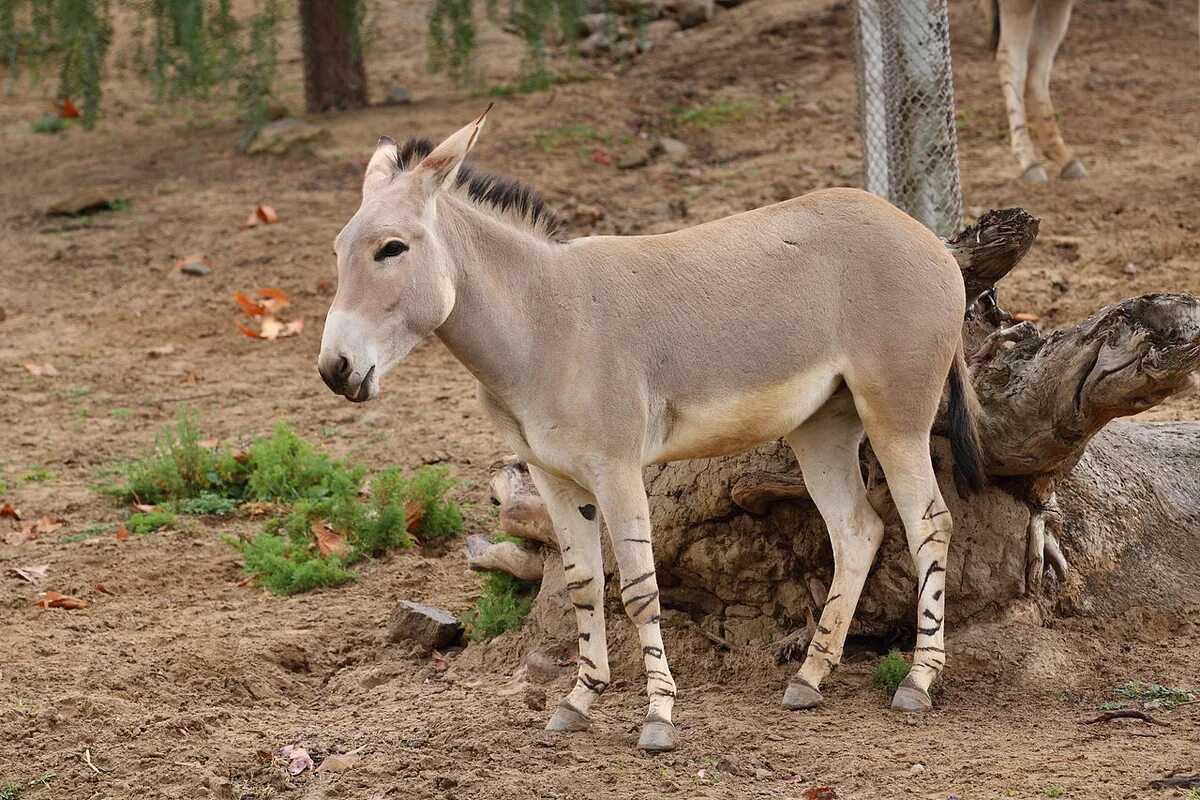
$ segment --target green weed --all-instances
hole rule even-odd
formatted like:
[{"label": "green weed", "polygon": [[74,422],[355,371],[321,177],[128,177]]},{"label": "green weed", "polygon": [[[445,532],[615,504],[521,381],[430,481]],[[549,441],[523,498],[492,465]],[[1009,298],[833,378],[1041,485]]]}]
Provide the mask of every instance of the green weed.
[{"label": "green weed", "polygon": [[233,513],[236,509],[238,504],[236,499],[226,496],[211,492],[202,492],[198,497],[181,499],[174,504],[179,513],[190,515],[205,516],[223,516]]},{"label": "green weed", "polygon": [[468,636],[472,641],[481,642],[491,639],[506,631],[517,628],[530,613],[538,586],[536,582],[524,581],[499,571],[489,571],[484,581],[482,594],[473,608],[464,614],[463,620]]},{"label": "green weed", "polygon": [[1114,689],[1114,694],[1130,699],[1140,701],[1146,704],[1152,703],[1158,707],[1170,709],[1181,703],[1191,701],[1200,691],[1171,688],[1156,684],[1144,684],[1134,680]]},{"label": "green weed", "polygon": [[56,472],[48,468],[39,466],[34,466],[20,475],[19,480],[27,482],[44,482],[56,480],[59,476]]},{"label": "green weed", "polygon": [[750,107],[746,102],[735,103],[709,106],[699,105],[684,107],[677,107],[671,111],[668,121],[672,127],[692,126],[699,128],[705,128],[715,125],[742,121]]},{"label": "green weed", "polygon": [[1047,797],[1054,798],[1061,797],[1065,794],[1065,790],[1058,784],[1052,784],[1046,788],[1043,793]]},{"label": "green weed", "polygon": [[892,650],[880,663],[875,670],[871,680],[873,684],[886,690],[890,696],[894,694],[902,681],[906,678],[912,668],[900,651]]},{"label": "green weed", "polygon": [[[31,130],[36,133],[49,134],[55,134],[64,129],[67,125],[66,120],[57,114],[48,112],[41,117],[30,124]],[[0,800],[6,800],[1,794]]]},{"label": "green weed", "polygon": [[105,491],[126,502],[155,504],[197,497],[205,493],[240,497],[246,477],[244,467],[231,453],[202,446],[196,413],[185,409],[178,414],[174,426],[169,426],[160,433],[153,448],[140,459],[118,469],[122,482],[118,485],[106,487]]},{"label": "green weed", "polygon": [[90,525],[82,531],[64,535],[59,538],[59,542],[64,543],[70,543],[95,538],[99,536],[106,535],[114,530],[115,526],[111,524],[103,525]]},{"label": "green weed", "polygon": [[133,414],[132,410],[128,408],[121,407],[112,409],[109,413],[114,418],[123,420],[130,418]]},{"label": "green weed", "polygon": [[149,534],[159,530],[176,526],[178,520],[174,512],[163,510],[135,513],[129,517],[126,524],[129,532],[137,534]]},{"label": "green weed", "polygon": [[256,577],[256,583],[279,595],[291,594],[327,586],[335,586],[355,579],[358,575],[344,568],[341,559],[334,557],[323,557],[307,544],[294,542],[276,534],[262,532],[243,545],[238,544],[243,554],[245,572]]},{"label": "green weed", "polygon": [[613,134],[585,125],[575,124],[547,130],[537,135],[531,142],[532,146],[544,151],[550,151],[563,144],[589,144],[606,145],[611,143],[613,139]]}]

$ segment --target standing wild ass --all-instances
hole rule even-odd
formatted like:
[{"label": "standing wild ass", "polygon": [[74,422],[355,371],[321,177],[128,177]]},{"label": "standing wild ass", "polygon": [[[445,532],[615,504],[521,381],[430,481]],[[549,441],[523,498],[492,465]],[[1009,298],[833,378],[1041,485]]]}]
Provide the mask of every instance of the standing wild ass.
[{"label": "standing wild ass", "polygon": [[930,463],[929,435],[948,376],[951,442],[959,468],[974,486],[982,482],[973,396],[964,364],[961,337],[965,286],[958,266],[937,236],[886,202],[862,191],[835,188],[664,235],[560,238],[562,223],[525,187],[474,170],[464,163],[488,112],[435,147],[428,142],[381,139],[365,173],[362,205],[335,239],[339,283],[326,323],[317,368],[332,391],[360,403],[378,394],[381,380],[426,334],[434,333],[477,379],[480,402],[531,472],[554,522],[579,628],[579,680],[548,721],[548,730],[575,731],[587,728],[589,707],[609,685],[599,518],[606,522],[620,573],[621,600],[640,637],[650,704],[638,745],[649,751],[668,750],[676,744],[672,715],[676,687],[664,652],[648,503],[641,472],[646,464],[738,453],[784,436],[797,456],[807,486],[829,529],[836,566],[830,593],[803,665],[788,685],[783,702],[791,710],[816,706],[821,682],[839,662],[849,624],[885,528],[866,496],[858,450],[865,431],[883,468],[905,527],[919,582],[916,663],[892,699],[894,709],[929,710],[928,688],[943,667],[944,575],[952,523]]},{"label": "standing wild ass", "polygon": [[1002,89],[1006,102],[1012,149],[1020,164],[1023,180],[1030,182],[1044,182],[1049,178],[1039,159],[1037,145],[1048,159],[1058,165],[1062,178],[1077,179],[1088,177],[1086,169],[1067,146],[1060,131],[1049,92],[1049,84],[1055,56],[1066,33],[1074,0],[979,0],[991,31],[991,45],[996,56]]}]

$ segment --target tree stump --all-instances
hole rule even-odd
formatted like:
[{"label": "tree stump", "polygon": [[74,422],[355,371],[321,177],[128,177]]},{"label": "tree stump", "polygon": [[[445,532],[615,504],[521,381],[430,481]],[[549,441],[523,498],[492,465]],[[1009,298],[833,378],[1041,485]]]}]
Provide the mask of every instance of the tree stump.
[{"label": "tree stump", "polygon": [[[1044,613],[1115,615],[1137,606],[1179,607],[1200,602],[1200,422],[1150,423],[1111,420],[1144,411],[1191,383],[1200,364],[1200,297],[1158,293],[1111,304],[1069,330],[1042,335],[1031,322],[1016,323],[998,304],[994,284],[1013,268],[1036,238],[1038,221],[1018,208],[989,214],[946,243],[961,265],[969,292],[963,330],[974,383],[985,413],[981,426],[990,486],[968,497],[958,491],[947,442],[936,425],[931,450],[955,524],[950,550],[946,614],[952,626],[995,617],[1020,598],[1031,598]],[[802,653],[813,618],[819,615],[832,574],[832,556],[825,524],[809,499],[793,455],[782,441],[737,456],[653,466],[644,470],[654,527],[654,547],[664,607],[684,612],[711,640],[723,647],[775,646],[782,656]],[[575,640],[574,622],[548,517],[521,464],[499,465],[492,480],[502,527],[543,553],[543,583],[529,624],[540,645],[570,650]],[[859,604],[850,634],[904,640],[914,636],[916,578],[899,520],[867,441],[860,459],[872,501],[888,529]]]}]

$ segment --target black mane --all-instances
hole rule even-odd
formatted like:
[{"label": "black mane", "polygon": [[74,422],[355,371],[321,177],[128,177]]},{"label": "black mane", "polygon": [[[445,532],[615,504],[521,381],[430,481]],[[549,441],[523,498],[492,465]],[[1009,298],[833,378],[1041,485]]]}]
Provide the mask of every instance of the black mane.
[{"label": "black mane", "polygon": [[[534,230],[543,233],[552,240],[561,240],[566,223],[558,214],[546,206],[543,200],[536,191],[520,182],[477,169],[471,163],[465,162],[460,166],[456,179],[456,188],[462,189],[471,200],[522,219]],[[435,148],[433,142],[423,138],[411,138],[397,148],[396,166],[399,171],[408,171]]]}]

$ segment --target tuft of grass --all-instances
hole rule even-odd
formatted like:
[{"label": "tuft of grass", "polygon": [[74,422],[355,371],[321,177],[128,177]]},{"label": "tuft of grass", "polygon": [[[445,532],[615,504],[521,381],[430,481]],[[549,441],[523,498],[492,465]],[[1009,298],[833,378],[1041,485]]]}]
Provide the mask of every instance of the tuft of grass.
[{"label": "tuft of grass", "polygon": [[112,533],[115,528],[113,524],[101,525],[91,525],[81,531],[61,536],[58,541],[61,543],[70,543],[94,538]]},{"label": "tuft of grass", "polygon": [[211,492],[201,492],[199,496],[192,498],[185,498],[176,502],[174,507],[182,514],[201,516],[222,516],[230,514],[236,510],[238,503],[234,498]]},{"label": "tuft of grass", "polygon": [[256,583],[279,595],[291,594],[328,586],[335,586],[354,580],[358,575],[344,567],[341,559],[332,556],[324,557],[304,543],[294,542],[276,534],[262,532],[243,545],[235,543],[242,550],[245,571],[256,578]]},{"label": "tuft of grass", "polygon": [[894,695],[901,682],[905,679],[911,670],[911,666],[899,651],[893,650],[877,666],[872,677],[873,684],[886,690],[889,695]]},{"label": "tuft of grass", "polygon": [[113,418],[122,420],[130,418],[133,414],[131,409],[124,407],[113,408],[109,413]]},{"label": "tuft of grass", "polygon": [[546,152],[550,151],[563,144],[570,144],[579,145],[584,144],[607,145],[613,141],[613,134],[586,125],[574,124],[550,129],[542,132],[532,139],[531,144],[538,149]]},{"label": "tuft of grass", "polygon": [[155,511],[135,513],[129,517],[126,524],[129,532],[136,534],[149,534],[167,528],[174,527],[178,521],[176,516],[173,512],[165,510],[155,510]]},{"label": "tuft of grass", "polygon": [[1059,784],[1052,784],[1046,788],[1043,793],[1047,797],[1054,798],[1061,797],[1065,794],[1065,790]]},{"label": "tuft of grass", "polygon": [[55,480],[59,477],[56,472],[48,468],[39,466],[35,466],[19,475],[19,480],[27,482],[45,482]]},{"label": "tuft of grass", "polygon": [[699,128],[706,128],[714,125],[738,122],[744,118],[750,107],[748,103],[740,102],[727,104],[713,105],[699,105],[684,107],[677,107],[673,109],[668,119],[669,124],[673,127],[693,126]]},{"label": "tuft of grass", "polygon": [[489,640],[507,631],[518,628],[531,611],[538,586],[536,582],[520,580],[506,573],[488,570],[483,586],[483,592],[473,608],[464,614],[463,621],[470,641],[480,642]]},{"label": "tuft of grass", "polygon": [[55,134],[64,129],[67,125],[66,120],[55,113],[46,113],[40,118],[30,123],[31,130],[36,133],[47,134]]},{"label": "tuft of grass", "polygon": [[334,460],[298,435],[286,423],[280,422],[270,437],[254,443],[246,453],[246,466],[248,473],[247,498],[260,501],[279,501],[316,500],[357,495],[365,473],[364,469]]},{"label": "tuft of grass", "polygon": [[1153,703],[1155,707],[1170,709],[1181,703],[1187,702],[1195,698],[1200,692],[1193,690],[1166,687],[1158,684],[1144,684],[1137,681],[1131,681],[1113,690],[1116,695],[1141,702],[1146,705]]},{"label": "tuft of grass", "polygon": [[202,446],[195,412],[183,409],[177,416],[175,424],[164,429],[156,439],[154,447],[138,460],[122,466],[119,471],[122,482],[104,490],[126,502],[156,504],[198,497],[205,493],[240,497],[247,471],[232,453]]}]

